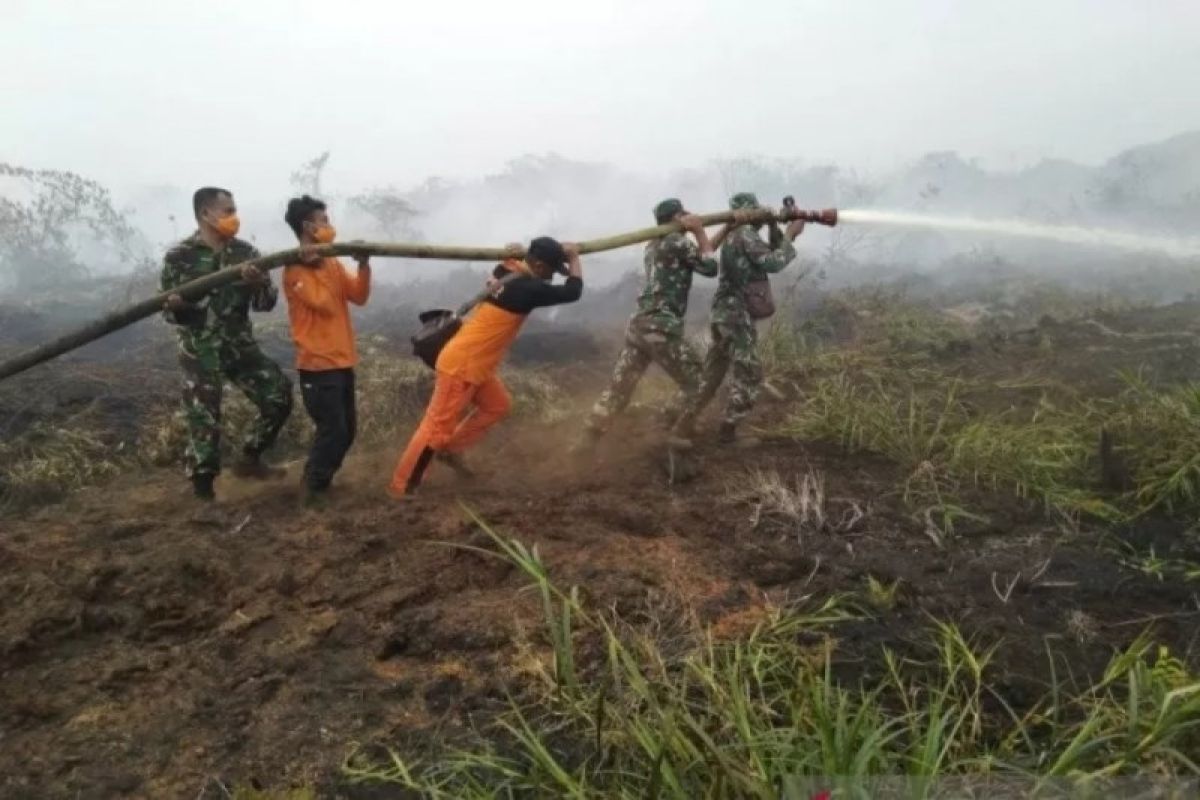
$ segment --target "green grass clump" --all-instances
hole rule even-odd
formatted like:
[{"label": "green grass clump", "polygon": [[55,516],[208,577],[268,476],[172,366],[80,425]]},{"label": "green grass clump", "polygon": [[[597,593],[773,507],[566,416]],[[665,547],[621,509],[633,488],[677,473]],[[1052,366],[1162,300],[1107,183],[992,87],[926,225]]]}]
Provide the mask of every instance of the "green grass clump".
[{"label": "green grass clump", "polygon": [[970,639],[952,624],[934,624],[924,649],[906,657],[884,649],[880,671],[857,679],[841,679],[835,631],[859,615],[845,600],[808,601],[770,616],[745,638],[721,642],[705,631],[695,630],[689,647],[665,647],[650,635],[583,606],[578,591],[562,592],[551,582],[537,552],[489,531],[503,557],[522,568],[540,595],[552,659],[547,659],[539,693],[512,705],[478,731],[474,745],[415,754],[392,751],[382,759],[354,750],[343,768],[350,781],[401,787],[430,798],[540,797],[607,798],[804,797],[827,788],[846,798],[962,796],[962,786],[1018,786],[1023,797],[1060,779],[1076,787],[1137,774],[1172,780],[1200,775],[1194,756],[1200,746],[1200,680],[1176,657],[1142,637],[1116,656],[1098,683],[1081,687],[1057,678],[1042,697],[1016,707],[990,687],[998,645]]},{"label": "green grass clump", "polygon": [[[850,451],[871,451],[895,461],[912,475],[902,488],[906,498],[939,504],[951,502],[962,485],[1009,494],[1067,513],[1111,521],[1151,513],[1190,514],[1200,510],[1200,385],[1155,386],[1139,374],[1119,374],[1121,390],[1106,396],[1088,396],[1049,378],[1028,377],[999,381],[983,377],[963,377],[957,363],[928,358],[917,359],[896,338],[896,330],[923,331],[906,341],[944,342],[948,333],[919,312],[899,310],[888,317],[871,321],[854,344],[821,349],[784,325],[774,327],[768,341],[773,371],[795,377],[799,399],[785,419],[771,423],[770,431],[789,438],[834,441]],[[1110,453],[1102,453],[1101,432],[1114,444]],[[935,490],[913,492],[914,485],[932,482]],[[1124,486],[1108,485],[1114,467]]]},{"label": "green grass clump", "polygon": [[878,453],[898,462],[911,476],[907,490],[930,476],[939,488],[965,481],[977,487],[1006,492],[1075,513],[1083,511],[1107,517],[1116,513],[1093,487],[1095,442],[1090,421],[1045,404],[1033,413],[1022,416],[1014,411],[996,412],[975,409],[963,398],[965,385],[957,379],[914,381],[911,371],[854,371],[846,368],[814,377],[791,415],[775,428],[777,434],[802,439],[834,440],[850,451],[863,450]]},{"label": "green grass clump", "polygon": [[759,333],[758,342],[758,352],[766,375],[774,375],[786,372],[811,358],[816,351],[817,342],[792,320],[785,316],[780,316],[770,320]]},{"label": "green grass clump", "polygon": [[1128,472],[1132,499],[1138,508],[1145,510],[1159,510],[1171,513],[1192,511],[1200,506],[1200,384],[1186,384],[1165,389],[1154,388],[1138,374],[1124,374],[1124,392],[1113,399],[1095,404],[1103,425],[1115,437],[1117,454]]}]

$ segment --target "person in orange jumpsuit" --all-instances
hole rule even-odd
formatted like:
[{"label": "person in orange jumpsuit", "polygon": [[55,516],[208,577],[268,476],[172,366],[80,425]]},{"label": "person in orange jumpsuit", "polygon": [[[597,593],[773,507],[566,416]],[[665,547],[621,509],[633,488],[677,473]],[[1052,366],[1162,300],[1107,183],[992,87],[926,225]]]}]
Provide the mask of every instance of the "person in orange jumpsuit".
[{"label": "person in orange jumpsuit", "polygon": [[[562,244],[546,236],[531,241],[524,259],[508,259],[496,267],[489,285],[494,287],[492,294],[474,310],[437,357],[435,386],[424,416],[395,468],[389,492],[398,499],[414,493],[435,456],[460,473],[469,473],[460,455],[483,437],[487,431],[509,413],[512,399],[496,372],[530,312],[535,309],[578,301],[583,291],[582,266],[576,244]],[[558,285],[551,283],[554,273],[566,273],[566,280]]]}]

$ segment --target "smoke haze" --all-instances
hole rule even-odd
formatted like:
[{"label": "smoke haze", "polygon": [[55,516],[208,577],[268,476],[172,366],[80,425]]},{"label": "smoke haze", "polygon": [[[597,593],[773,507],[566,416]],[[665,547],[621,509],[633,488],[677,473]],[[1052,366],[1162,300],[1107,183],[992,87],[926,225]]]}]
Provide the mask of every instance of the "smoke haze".
[{"label": "smoke haze", "polygon": [[[0,160],[28,167],[72,170],[106,185],[154,249],[191,230],[189,192],[203,183],[229,186],[240,199],[246,231],[265,250],[291,243],[281,213],[299,166],[329,151],[319,188],[330,199],[344,237],[382,238],[378,226],[348,203],[352,196],[378,187],[406,200],[417,213],[404,232],[437,242],[495,244],[544,232],[580,238],[651,224],[649,208],[664,195],[680,195],[697,211],[721,207],[731,190],[756,189],[771,204],[789,192],[807,206],[872,206],[930,212],[1021,216],[1052,223],[1153,225],[1169,232],[1196,221],[1200,141],[1177,133],[1200,128],[1199,5],[1190,0],[1136,3],[1093,0],[978,2],[883,0],[844,3],[768,0],[749,7],[735,2],[483,3],[283,2],[185,4],[171,0],[119,0],[109,3],[7,0],[0,38],[0,86],[5,104]],[[926,263],[949,257],[967,242],[932,235],[876,238],[860,246],[858,255]],[[635,258],[629,252],[598,261],[604,275],[615,275]],[[831,245],[821,232],[805,240],[809,249]],[[417,268],[399,266],[388,274],[403,279]]]}]

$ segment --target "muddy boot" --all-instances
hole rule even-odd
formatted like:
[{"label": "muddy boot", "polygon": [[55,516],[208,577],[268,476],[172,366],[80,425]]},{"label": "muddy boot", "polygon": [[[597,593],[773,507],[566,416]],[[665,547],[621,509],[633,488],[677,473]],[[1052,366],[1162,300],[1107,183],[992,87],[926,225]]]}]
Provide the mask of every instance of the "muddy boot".
[{"label": "muddy boot", "polygon": [[455,473],[458,479],[466,481],[472,480],[476,477],[476,473],[467,464],[462,454],[442,451],[436,453],[436,460],[452,469]]},{"label": "muddy boot", "polygon": [[436,453],[428,446],[423,449],[402,493],[395,488],[389,488],[388,493],[394,499],[404,501],[412,500],[417,493],[422,483],[424,475]]},{"label": "muddy boot", "polygon": [[673,486],[689,482],[697,477],[700,472],[698,459],[689,451],[668,447],[663,464],[666,472],[668,484]]},{"label": "muddy boot", "polygon": [[194,498],[207,503],[215,500],[214,482],[215,476],[211,474],[197,474],[191,477]]},{"label": "muddy boot", "polygon": [[256,480],[276,480],[286,476],[286,470],[263,463],[260,454],[246,453],[232,468],[232,472],[240,478]]},{"label": "muddy boot", "polygon": [[324,511],[328,506],[328,491],[308,488],[305,493],[302,504],[305,509],[316,511]]},{"label": "muddy boot", "polygon": [[758,437],[738,435],[736,423],[728,422],[722,422],[718,434],[718,440],[721,444],[741,448],[755,447],[762,442]]},{"label": "muddy boot", "polygon": [[215,474],[197,474],[192,477],[193,494],[196,499],[197,503],[186,516],[187,522],[206,528],[214,529],[225,527],[229,521],[228,511],[216,502],[214,487]]},{"label": "muddy boot", "polygon": [[692,449],[694,442],[694,429],[688,420],[679,420],[673,425],[668,434],[667,439],[668,447],[673,450],[680,451],[686,451]]}]

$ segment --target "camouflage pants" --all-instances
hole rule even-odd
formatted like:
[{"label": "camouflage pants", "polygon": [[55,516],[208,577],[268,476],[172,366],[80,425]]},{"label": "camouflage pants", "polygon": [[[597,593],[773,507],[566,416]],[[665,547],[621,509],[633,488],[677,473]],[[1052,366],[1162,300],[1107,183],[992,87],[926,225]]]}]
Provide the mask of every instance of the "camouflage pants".
[{"label": "camouflage pants", "polygon": [[290,414],[293,402],[291,381],[284,375],[277,364],[266,357],[256,345],[235,348],[203,349],[195,352],[181,351],[179,360],[184,373],[183,407],[188,433],[185,461],[188,474],[219,474],[220,467],[221,407],[223,387],[226,380],[239,388],[258,410],[258,414],[241,445],[245,455],[258,455],[273,444]]},{"label": "camouflage pants", "polygon": [[593,430],[604,430],[611,418],[627,408],[637,384],[651,363],[657,364],[674,380],[680,390],[676,408],[679,413],[677,419],[680,424],[687,425],[694,421],[698,408],[701,368],[700,359],[692,346],[683,336],[651,331],[642,331],[632,324],[626,330],[626,341],[615,365],[609,387],[602,394],[593,408],[589,425]]},{"label": "camouflage pants", "polygon": [[755,405],[764,376],[762,365],[757,352],[757,331],[753,322],[747,318],[728,322],[714,322],[711,327],[712,342],[705,356],[698,408],[702,411],[716,394],[732,364],[729,395],[722,420],[728,423],[736,424],[746,417]]}]

